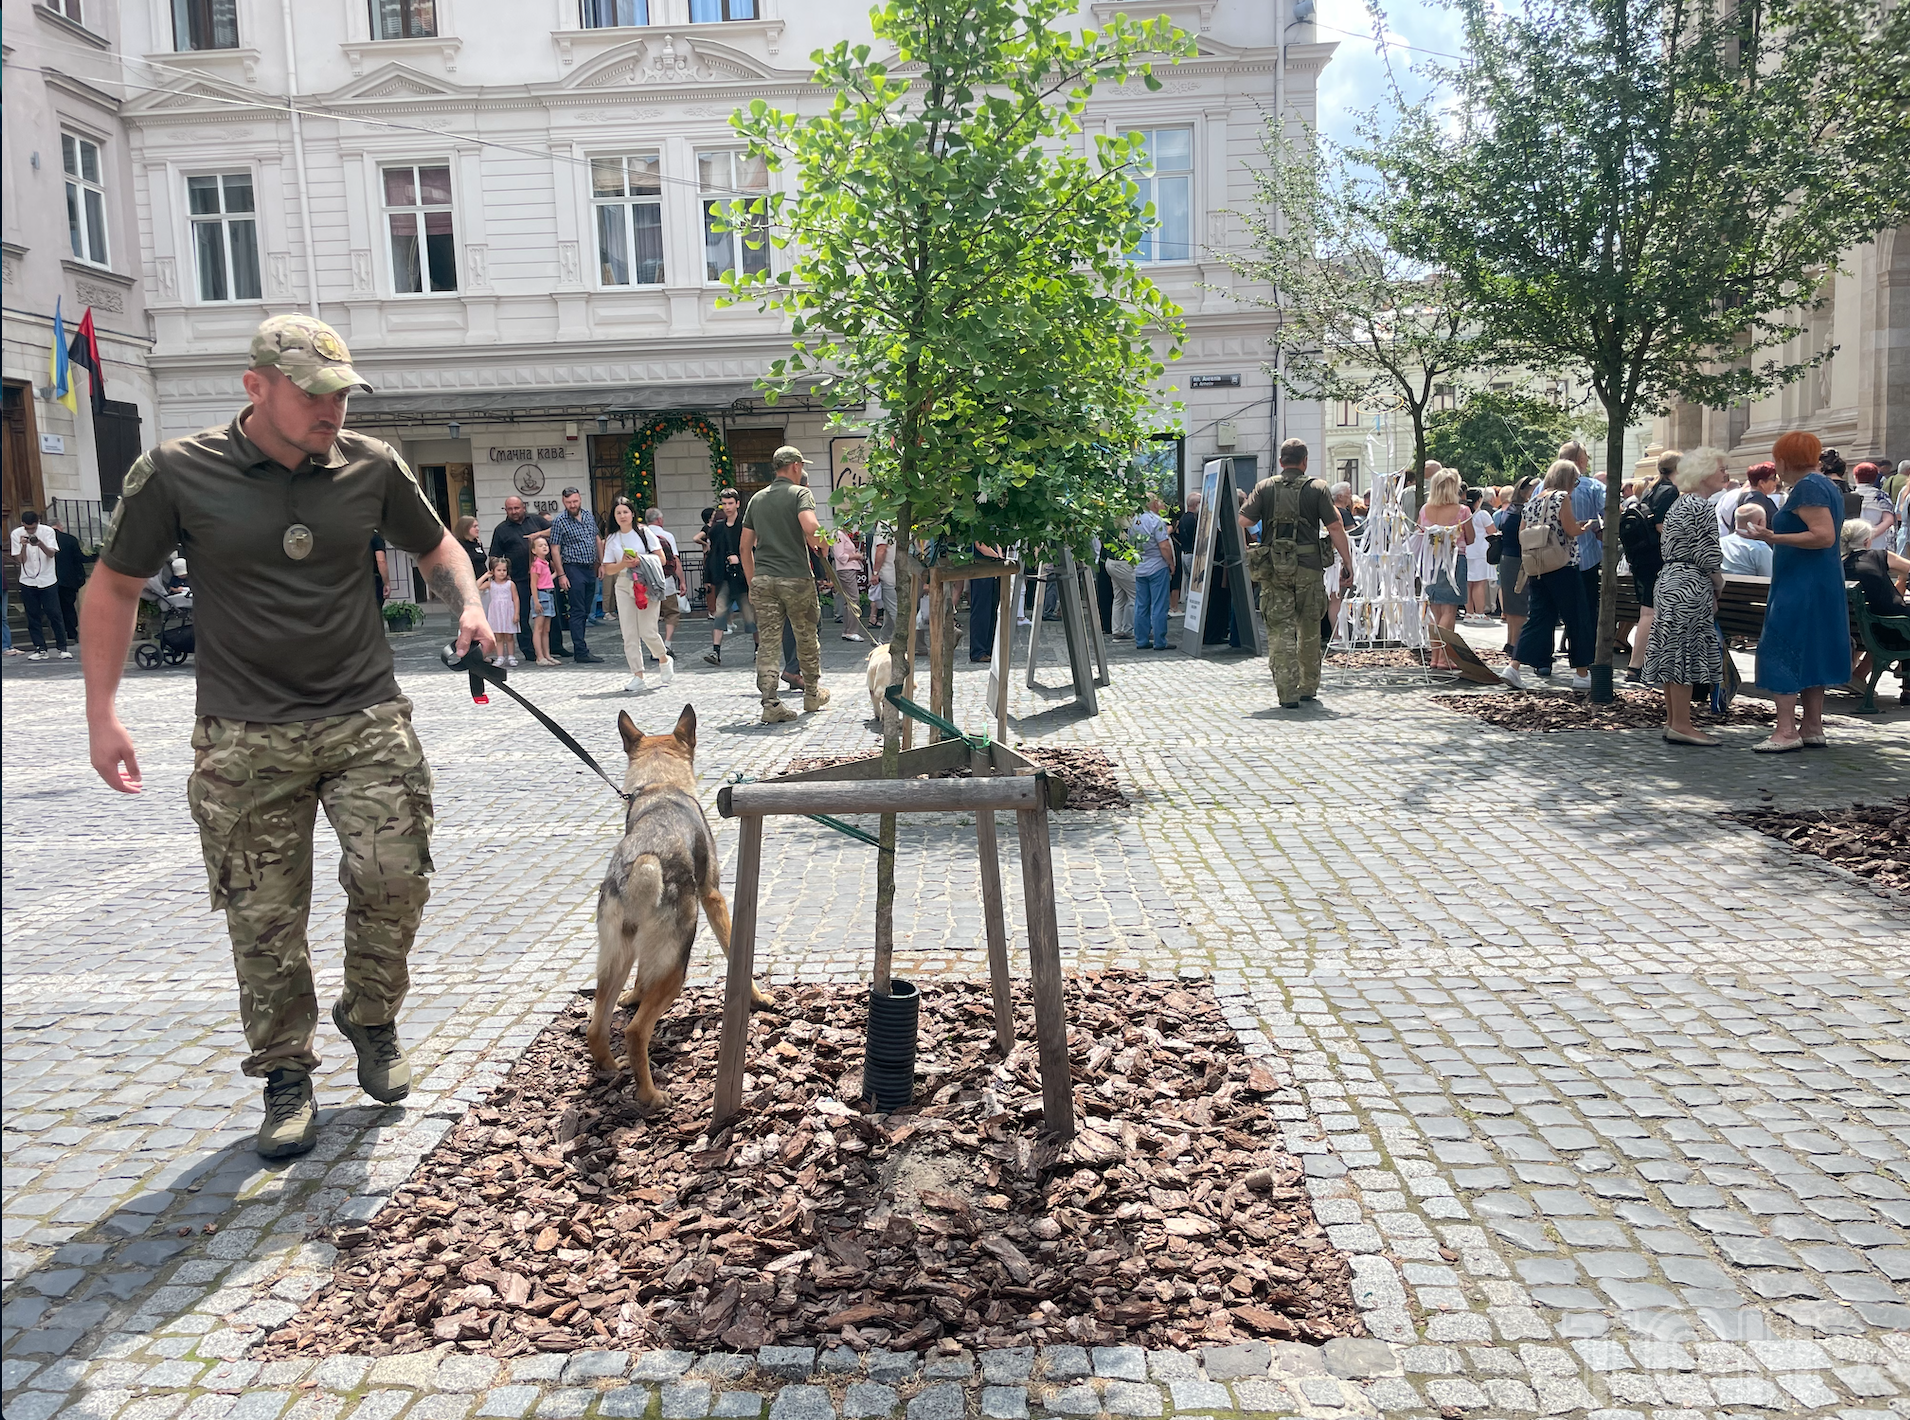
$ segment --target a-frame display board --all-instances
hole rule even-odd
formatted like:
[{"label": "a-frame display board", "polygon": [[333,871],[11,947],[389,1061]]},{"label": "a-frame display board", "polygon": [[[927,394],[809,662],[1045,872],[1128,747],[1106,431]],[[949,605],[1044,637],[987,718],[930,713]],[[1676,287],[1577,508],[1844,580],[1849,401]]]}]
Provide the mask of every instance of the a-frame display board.
[{"label": "a-frame display board", "polygon": [[[1228,651],[1223,637],[1218,646],[1207,646],[1205,632],[1211,616],[1224,631],[1226,611],[1212,602],[1230,597],[1238,630],[1250,629],[1255,655],[1266,655],[1265,632],[1257,611],[1245,558],[1245,534],[1238,522],[1239,495],[1250,492],[1257,482],[1255,456],[1216,457],[1203,462],[1200,488],[1202,496],[1194,546],[1183,574],[1183,629],[1179,645],[1184,652],[1197,657],[1215,650]],[[1224,570],[1225,587],[1217,587],[1216,572]]]}]

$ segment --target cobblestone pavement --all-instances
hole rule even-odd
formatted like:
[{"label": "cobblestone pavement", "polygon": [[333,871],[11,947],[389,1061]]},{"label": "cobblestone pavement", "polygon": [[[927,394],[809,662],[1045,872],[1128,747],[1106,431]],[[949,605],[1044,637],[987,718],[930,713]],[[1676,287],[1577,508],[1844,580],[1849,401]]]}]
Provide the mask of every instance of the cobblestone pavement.
[{"label": "cobblestone pavement", "polygon": [[[1680,751],[1649,731],[1514,736],[1437,707],[1411,678],[1329,671],[1321,705],[1281,713],[1254,662],[1118,650],[1098,719],[1073,719],[1062,693],[1013,692],[1023,735],[1108,748],[1135,798],[1131,810],[1056,818],[1057,900],[1070,964],[1209,974],[1251,1049],[1283,1052],[1292,1087],[1271,1108],[1337,1246],[1350,1254],[1372,1341],[1145,1353],[1124,1347],[914,1358],[772,1349],[753,1357],[601,1352],[500,1363],[458,1352],[259,1365],[247,1351],[325,1279],[332,1249],[307,1234],[371,1212],[590,973],[594,890],[617,827],[609,796],[510,703],[472,707],[423,634],[400,641],[401,675],[438,779],[437,873],[403,1024],[420,1082],[403,1108],[373,1108],[353,1088],[348,1051],[324,1028],[320,1147],[307,1159],[266,1167],[250,1152],[257,1094],[242,1077],[229,959],[183,799],[192,684],[184,672],[129,673],[121,710],[141,749],[147,793],[123,801],[91,778],[74,670],[9,663],[4,679],[4,950],[5,1416],[194,1417],[759,1416],[775,1420],[1017,1420],[1026,1415],[1583,1415],[1605,1420],[1910,1414],[1910,1051],[1904,962],[1910,907],[1715,814],[1743,804],[1827,805],[1906,792],[1910,722],[1902,713],[1835,724],[1829,751],[1765,759],[1745,752],[1761,731],[1728,729],[1724,751]],[[694,702],[706,799],[726,774],[774,774],[790,756],[874,746],[854,645],[825,642],[837,704],[788,727],[759,728],[748,667],[702,668],[701,623],[688,623],[678,684],[644,698],[622,697],[620,666],[523,673],[516,680],[609,761],[618,707],[656,731]],[[759,962],[774,980],[857,978],[866,970],[873,850],[818,826],[780,821],[769,831]],[[968,827],[920,822],[903,832],[904,975],[979,975],[983,958]],[[321,991],[336,988],[342,896],[322,872],[313,912]],[[962,663],[957,706],[978,726],[982,678]],[[706,935],[692,971],[716,973]]]}]

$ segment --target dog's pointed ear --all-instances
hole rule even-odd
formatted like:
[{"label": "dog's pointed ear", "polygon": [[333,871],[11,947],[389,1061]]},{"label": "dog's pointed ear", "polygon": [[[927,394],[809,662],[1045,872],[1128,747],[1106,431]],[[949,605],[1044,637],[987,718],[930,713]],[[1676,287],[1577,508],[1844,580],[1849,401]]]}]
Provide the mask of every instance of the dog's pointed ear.
[{"label": "dog's pointed ear", "polygon": [[674,730],[674,737],[684,745],[687,750],[694,752],[696,740],[696,717],[692,704],[686,703]]},{"label": "dog's pointed ear", "polygon": [[617,722],[621,739],[627,754],[633,752],[637,748],[643,737],[642,733],[636,726],[626,711],[620,711]]}]

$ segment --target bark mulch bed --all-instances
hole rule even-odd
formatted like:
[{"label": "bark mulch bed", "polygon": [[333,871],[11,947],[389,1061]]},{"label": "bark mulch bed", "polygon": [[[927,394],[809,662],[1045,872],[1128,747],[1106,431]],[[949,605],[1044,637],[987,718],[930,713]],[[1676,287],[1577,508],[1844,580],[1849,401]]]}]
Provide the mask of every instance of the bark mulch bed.
[{"label": "bark mulch bed", "polygon": [[[1616,687],[1612,704],[1593,705],[1584,691],[1563,695],[1509,690],[1501,695],[1434,695],[1432,701],[1445,707],[1483,720],[1501,729],[1524,732],[1649,728],[1664,729],[1665,705],[1661,695]],[[1776,712],[1769,704],[1735,702],[1722,718],[1694,708],[1693,723],[1700,727],[1723,725],[1774,725]]]},{"label": "bark mulch bed", "polygon": [[[1429,669],[1427,653],[1400,648],[1345,651],[1328,648],[1323,656],[1323,667],[1344,669]],[[1509,658],[1497,650],[1480,651],[1476,646],[1475,651],[1484,662],[1495,667],[1509,663]],[[1453,674],[1452,668],[1437,668],[1440,674]]]},{"label": "bark mulch bed", "polygon": [[1848,810],[1816,810],[1782,811],[1760,807],[1727,812],[1722,816],[1782,840],[1798,850],[1816,855],[1869,881],[1879,891],[1895,894],[1910,893],[1910,797],[1877,804],[1854,803]]},{"label": "bark mulch bed", "polygon": [[[1016,749],[1064,781],[1069,789],[1065,809],[1082,810],[1129,807],[1129,802],[1116,776],[1114,763],[1105,751],[1096,748],[1033,746],[1016,745]],[[881,751],[793,759],[785,766],[783,773],[799,773],[877,757]],[[970,777],[970,771],[964,768],[924,777]]]},{"label": "bark mulch bed", "polygon": [[1277,1061],[1246,1056],[1209,987],[1114,972],[1069,979],[1070,1053],[1083,1130],[1065,1148],[1043,1133],[1030,1004],[1017,990],[1017,1049],[1001,1060],[986,986],[939,982],[923,993],[916,1103],[884,1117],[857,1107],[867,1005],[863,987],[784,987],[753,1023],[743,1116],[716,1137],[706,1136],[721,1008],[716,989],[688,990],[658,1028],[658,1082],[674,1103],[651,1116],[637,1106],[627,1073],[599,1082],[584,1050],[588,999],[574,1000],[536,1040],[506,1080],[446,1136],[371,1223],[339,1227],[334,1279],[264,1343],[262,1357],[411,1352],[445,1342],[499,1357],[616,1345],[740,1351],[794,1341],[905,1348],[1129,1342],[1158,1347],[1261,1337],[1316,1340],[1360,1333],[1346,1264],[1309,1210],[1299,1163],[1272,1144],[1265,1097],[1289,1082]]}]

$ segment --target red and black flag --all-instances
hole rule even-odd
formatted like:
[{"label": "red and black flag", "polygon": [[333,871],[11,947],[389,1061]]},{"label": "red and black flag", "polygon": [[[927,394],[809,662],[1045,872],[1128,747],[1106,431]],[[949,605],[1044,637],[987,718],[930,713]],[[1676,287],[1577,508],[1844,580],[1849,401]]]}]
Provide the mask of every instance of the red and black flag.
[{"label": "red and black flag", "polygon": [[95,416],[103,412],[106,399],[103,387],[103,370],[90,307],[85,311],[69,346],[68,357],[71,364],[86,368],[90,375],[89,387],[92,410]]}]

